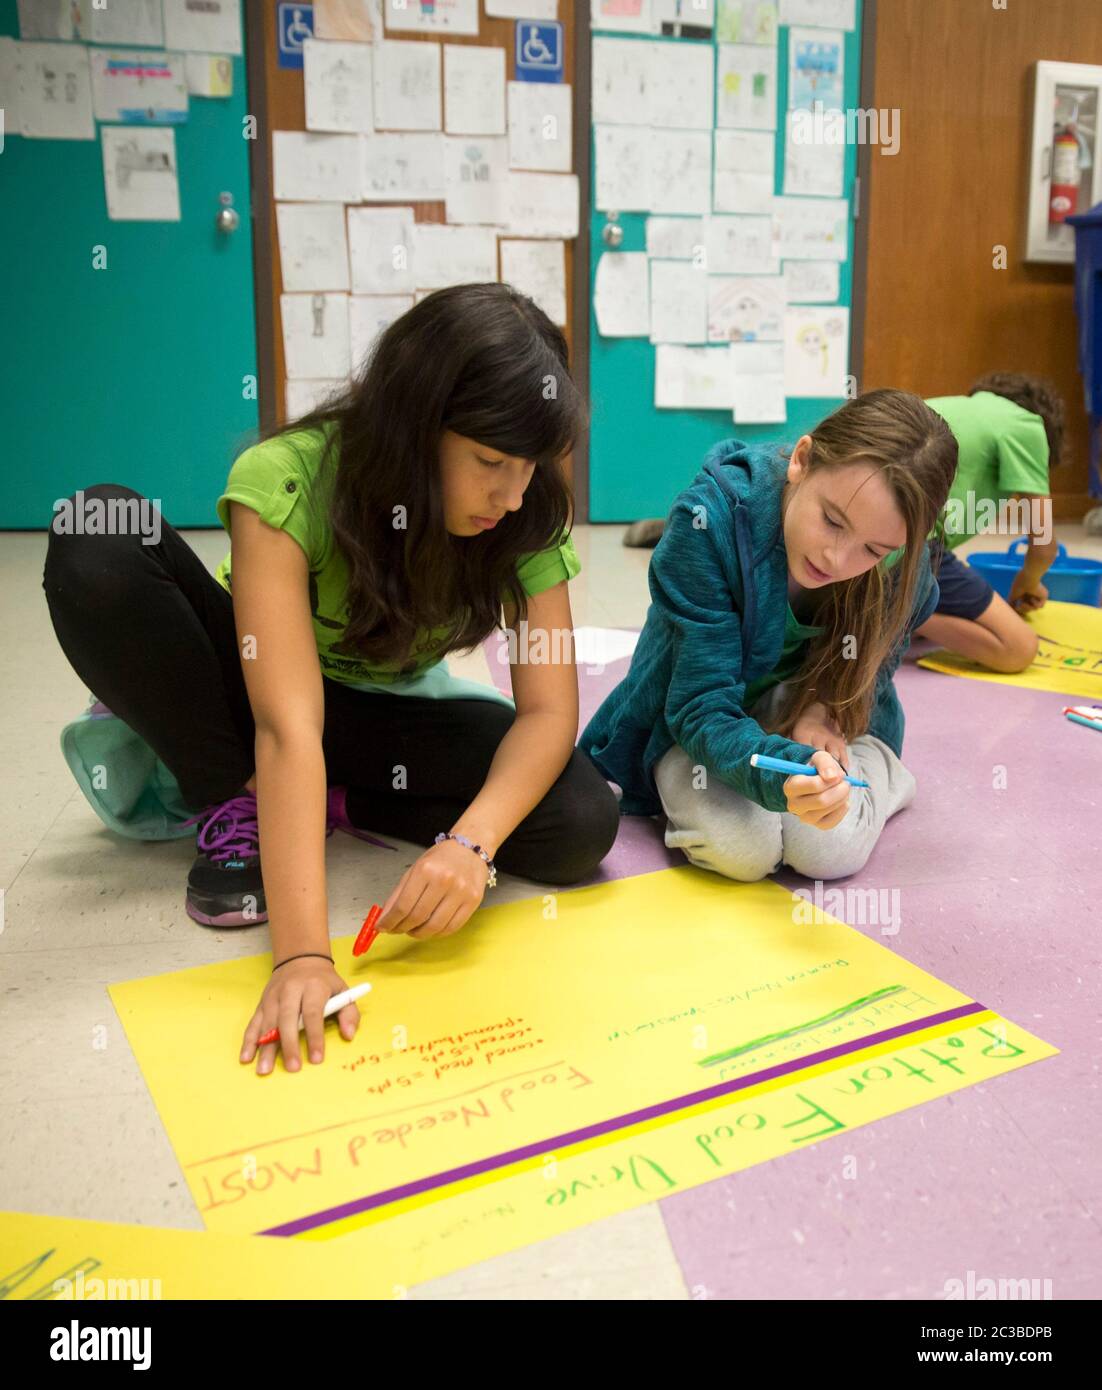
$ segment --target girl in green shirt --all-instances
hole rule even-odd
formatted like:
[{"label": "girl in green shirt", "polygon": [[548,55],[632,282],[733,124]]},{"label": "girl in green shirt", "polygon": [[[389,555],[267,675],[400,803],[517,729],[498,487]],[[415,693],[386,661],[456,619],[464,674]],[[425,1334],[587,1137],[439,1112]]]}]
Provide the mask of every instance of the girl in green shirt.
[{"label": "girl in green shirt", "polygon": [[[613,843],[619,825],[616,797],[588,759],[576,750],[578,694],[567,583],[580,566],[568,535],[572,500],[563,464],[587,422],[562,333],[530,299],[503,284],[454,286],[428,295],[382,333],[364,366],[340,394],[240,457],[218,504],[232,549],[215,578],[167,521],[156,546],[133,534],[51,534],[44,583],[55,630],[70,661],[101,703],[147,742],[175,777],[198,830],[198,854],[188,878],[187,910],[197,921],[220,927],[269,922],[274,969],[244,1036],[240,1060],[271,1072],[277,1044],[257,1045],[261,1033],[277,1027],[287,1070],[301,1067],[297,1018],[303,1016],[310,1061],[324,1055],[323,1005],[347,986],[334,967],[329,941],[324,840],[334,829],[395,835],[424,847],[392,885],[378,927],[421,940],[456,932],[495,882],[495,866],[542,882],[567,884],[590,876]],[[451,679],[440,662],[447,652],[473,649],[503,623],[509,635],[513,699]],[[137,495],[119,484],[99,484],[83,494],[106,501]],[[352,1037],[360,1015],[354,1002],[337,1015],[342,1036]]]}]

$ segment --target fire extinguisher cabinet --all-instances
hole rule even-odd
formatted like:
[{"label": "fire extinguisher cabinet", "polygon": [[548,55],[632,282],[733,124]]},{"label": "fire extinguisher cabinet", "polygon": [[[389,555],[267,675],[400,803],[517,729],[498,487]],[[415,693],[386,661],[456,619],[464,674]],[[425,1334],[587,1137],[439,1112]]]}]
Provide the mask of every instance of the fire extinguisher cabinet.
[{"label": "fire extinguisher cabinet", "polygon": [[1075,235],[1069,219],[1082,215],[1102,199],[1102,160],[1099,156],[1099,114],[1102,109],[1102,66],[1043,61],[1036,63],[1033,75],[1033,122],[1025,260],[1072,264],[1076,257]]}]

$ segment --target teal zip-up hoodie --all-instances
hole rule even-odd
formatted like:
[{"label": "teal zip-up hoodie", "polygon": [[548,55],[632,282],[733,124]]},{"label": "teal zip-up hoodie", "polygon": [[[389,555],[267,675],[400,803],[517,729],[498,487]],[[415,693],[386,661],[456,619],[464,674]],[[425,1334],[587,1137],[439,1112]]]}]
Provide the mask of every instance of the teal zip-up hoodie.
[{"label": "teal zip-up hoodie", "polygon": [[[656,814],[663,809],[653,779],[653,765],[675,744],[742,794],[769,810],[785,811],[784,778],[749,766],[752,752],[807,764],[815,749],[766,731],[741,708],[746,685],[776,669],[782,651],[788,602],[788,566],[781,522],[781,501],[788,463],[775,446],[753,446],[729,439],[711,448],[698,478],[676,499],[648,569],[651,604],[627,676],[604,700],[578,740],[604,777],[622,787],[622,814]],[[905,633],[879,671],[868,731],[901,756],[905,719],[891,679],[915,630],[933,613],[939,594],[924,544],[911,619]]]}]

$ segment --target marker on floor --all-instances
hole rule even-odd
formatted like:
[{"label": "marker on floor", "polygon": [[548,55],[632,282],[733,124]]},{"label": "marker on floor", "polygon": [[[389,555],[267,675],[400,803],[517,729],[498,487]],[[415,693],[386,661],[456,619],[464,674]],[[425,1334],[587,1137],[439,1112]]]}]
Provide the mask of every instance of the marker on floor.
[{"label": "marker on floor", "polygon": [[[818,771],[809,765],[752,753],[749,760],[752,766],[764,771],[771,771],[790,775],[817,776]],[[846,775],[844,780],[852,786],[867,788],[871,785],[865,781]]]}]

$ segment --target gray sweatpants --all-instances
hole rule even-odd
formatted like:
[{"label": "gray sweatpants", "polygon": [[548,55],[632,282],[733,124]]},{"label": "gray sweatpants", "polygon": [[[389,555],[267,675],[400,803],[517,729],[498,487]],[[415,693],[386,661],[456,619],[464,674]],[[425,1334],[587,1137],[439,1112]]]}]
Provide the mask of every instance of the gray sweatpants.
[{"label": "gray sweatpants", "polygon": [[[867,733],[848,744],[850,775],[870,782],[869,789],[851,787],[846,817],[828,831],[805,824],[791,813],[766,810],[719,779],[709,768],[702,779],[700,766],[676,743],[654,766],[655,781],[667,818],[665,845],[681,850],[691,863],[740,881],[757,881],[786,865],[809,878],[823,880],[845,877],[858,871],[866,862],[888,818],[911,803],[916,792],[916,779],[886,744]],[[753,708],[760,715],[778,696],[780,687],[773,687]],[[783,781],[783,774],[765,774]]]}]

